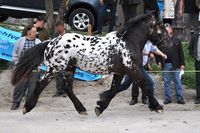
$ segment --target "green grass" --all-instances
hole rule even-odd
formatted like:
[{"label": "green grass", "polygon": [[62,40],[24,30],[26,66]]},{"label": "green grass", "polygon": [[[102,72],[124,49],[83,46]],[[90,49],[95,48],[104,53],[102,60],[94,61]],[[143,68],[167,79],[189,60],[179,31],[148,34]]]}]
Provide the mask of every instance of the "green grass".
[{"label": "green grass", "polygon": [[[183,43],[182,47],[183,45],[183,47],[185,62],[185,71],[195,71],[194,64],[195,61],[194,60],[192,57],[190,57],[188,49],[188,43]],[[193,89],[195,88],[195,83],[196,85],[195,80],[195,73],[193,72],[185,72],[185,74],[184,74],[182,79],[182,83],[190,88],[194,88]]]}]

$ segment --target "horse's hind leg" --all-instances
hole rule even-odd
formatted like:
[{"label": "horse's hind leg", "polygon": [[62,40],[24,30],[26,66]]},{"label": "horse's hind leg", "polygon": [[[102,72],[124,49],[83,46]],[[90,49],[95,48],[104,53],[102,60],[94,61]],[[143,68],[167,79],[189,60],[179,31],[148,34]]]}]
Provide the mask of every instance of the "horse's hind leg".
[{"label": "horse's hind leg", "polygon": [[35,106],[38,100],[39,96],[45,87],[52,81],[53,77],[52,73],[50,72],[46,72],[41,80],[36,83],[36,86],[34,90],[33,94],[31,94],[28,98],[27,96],[26,101],[24,107],[23,114],[25,114],[31,111]]},{"label": "horse's hind leg", "polygon": [[[95,110],[96,115],[99,116],[102,112],[103,114],[103,112],[108,106],[112,99],[117,94],[117,90],[124,76],[125,75],[114,75],[113,80],[111,85],[111,89],[107,91],[104,91],[106,92],[100,94],[100,101],[97,101],[97,105],[99,105],[99,107],[96,107]],[[103,96],[102,97],[104,97],[105,98],[101,98],[101,97],[101,95],[105,95]]]},{"label": "horse's hind leg", "polygon": [[66,89],[68,96],[74,105],[75,109],[77,110],[79,114],[83,115],[87,115],[86,109],[80,101],[76,96],[73,91],[73,80],[74,72],[66,74],[64,74],[66,80],[66,84],[68,85],[64,85],[68,87]]}]

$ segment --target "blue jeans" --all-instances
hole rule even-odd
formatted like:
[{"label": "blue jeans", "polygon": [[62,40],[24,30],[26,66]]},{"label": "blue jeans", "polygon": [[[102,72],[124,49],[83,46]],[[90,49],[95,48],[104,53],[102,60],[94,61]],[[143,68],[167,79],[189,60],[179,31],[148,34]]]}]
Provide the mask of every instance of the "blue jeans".
[{"label": "blue jeans", "polygon": [[[171,91],[170,87],[171,83],[171,76],[173,81],[174,82],[176,93],[176,99],[179,100],[183,99],[182,90],[182,86],[181,81],[179,77],[180,71],[179,69],[173,69],[172,63],[165,63],[163,67],[163,76],[165,91],[165,99],[170,100],[171,100],[172,96],[171,95]],[[171,71],[173,72],[170,72]]]},{"label": "blue jeans", "polygon": [[[148,89],[150,89],[151,93],[154,94],[154,84],[155,86],[154,81],[151,77],[143,67],[140,68],[140,69],[144,77],[145,83],[144,81],[145,84],[143,85],[148,86]],[[119,92],[123,91],[129,88],[130,86],[133,82],[132,78],[130,76],[126,75],[125,78],[124,82],[119,86],[118,91]]]},{"label": "blue jeans", "polygon": [[102,32],[104,21],[104,19],[106,12],[107,9],[110,9],[110,17],[109,28],[109,32],[113,31],[113,30],[115,23],[116,6],[117,5],[111,5],[105,4],[102,6],[100,6],[98,14],[98,20],[97,27],[97,31]]}]

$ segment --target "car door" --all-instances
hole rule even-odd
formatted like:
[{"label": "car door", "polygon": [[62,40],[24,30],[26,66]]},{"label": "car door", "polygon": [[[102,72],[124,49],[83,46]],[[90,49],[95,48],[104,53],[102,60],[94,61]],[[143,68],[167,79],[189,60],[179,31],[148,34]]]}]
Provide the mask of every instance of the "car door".
[{"label": "car door", "polygon": [[4,5],[10,8],[11,9],[19,10],[24,11],[29,11],[33,9],[37,9],[36,10],[37,13],[37,10],[41,10],[43,9],[44,11],[44,0],[5,0]]},{"label": "car door", "polygon": [[[45,10],[45,0],[6,0],[4,3],[4,5],[11,7],[15,9],[23,10],[27,11],[31,10],[29,11],[40,12],[44,12]],[[56,10],[58,11],[59,6],[59,2],[62,0],[53,0],[53,4]]]},{"label": "car door", "polygon": [[0,0],[0,6],[3,5],[4,1],[5,0]]}]

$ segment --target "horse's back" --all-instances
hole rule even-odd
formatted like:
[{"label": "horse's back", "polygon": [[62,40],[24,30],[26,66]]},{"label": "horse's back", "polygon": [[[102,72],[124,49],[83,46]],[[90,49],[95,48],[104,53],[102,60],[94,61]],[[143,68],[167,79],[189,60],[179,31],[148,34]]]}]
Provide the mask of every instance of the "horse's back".
[{"label": "horse's back", "polygon": [[50,67],[57,67],[57,69],[65,69],[68,65],[71,59],[72,60],[76,60],[76,66],[81,68],[81,69],[93,72],[100,73],[100,71],[107,71],[108,67],[107,61],[108,55],[108,42],[104,37],[87,36],[75,33],[66,33],[61,38],[61,36],[51,41],[48,45],[48,47],[45,52],[45,64],[49,66]]}]

